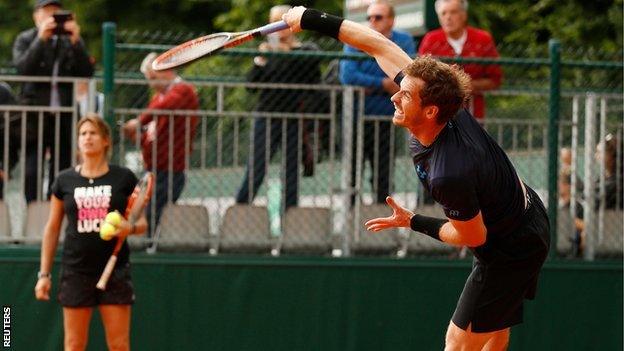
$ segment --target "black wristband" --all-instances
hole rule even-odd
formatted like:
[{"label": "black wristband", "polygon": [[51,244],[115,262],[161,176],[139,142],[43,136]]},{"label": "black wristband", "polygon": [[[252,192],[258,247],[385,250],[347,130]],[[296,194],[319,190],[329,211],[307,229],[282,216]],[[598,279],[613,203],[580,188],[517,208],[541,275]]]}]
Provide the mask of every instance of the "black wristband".
[{"label": "black wristband", "polygon": [[338,39],[341,24],[344,20],[343,18],[332,15],[313,9],[308,8],[304,12],[301,18],[300,25],[302,29],[315,31],[324,35]]},{"label": "black wristband", "polygon": [[442,241],[439,235],[439,231],[443,224],[445,224],[449,220],[437,218],[424,216],[416,214],[410,219],[410,227],[415,231],[420,232],[437,240]]},{"label": "black wristband", "polygon": [[404,77],[404,75],[403,71],[399,71],[400,72],[395,76],[393,80],[397,85],[401,85],[400,84]]}]

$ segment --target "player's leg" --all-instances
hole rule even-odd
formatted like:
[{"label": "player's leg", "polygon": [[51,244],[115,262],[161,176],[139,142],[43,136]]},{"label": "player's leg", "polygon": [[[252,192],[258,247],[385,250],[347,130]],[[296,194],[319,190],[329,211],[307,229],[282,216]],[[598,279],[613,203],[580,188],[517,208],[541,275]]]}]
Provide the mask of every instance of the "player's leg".
[{"label": "player's leg", "polygon": [[85,350],[87,345],[90,320],[92,315],[92,307],[64,307],[63,310],[64,336],[64,349],[67,351],[78,351]]},{"label": "player's leg", "polygon": [[[445,343],[445,351],[478,351],[482,350],[499,351],[505,351],[509,335],[509,328],[497,331],[481,333],[472,332],[470,324],[465,331],[456,325],[451,320],[447,331]],[[493,348],[484,348],[487,346],[492,347]]]},{"label": "player's leg", "polygon": [[110,351],[124,351],[129,350],[129,333],[130,327],[131,305],[100,305],[99,309],[104,327],[105,331],[107,344]]},{"label": "player's leg", "polygon": [[485,351],[506,351],[509,343],[510,327],[495,333],[488,341],[485,345],[482,350]]}]

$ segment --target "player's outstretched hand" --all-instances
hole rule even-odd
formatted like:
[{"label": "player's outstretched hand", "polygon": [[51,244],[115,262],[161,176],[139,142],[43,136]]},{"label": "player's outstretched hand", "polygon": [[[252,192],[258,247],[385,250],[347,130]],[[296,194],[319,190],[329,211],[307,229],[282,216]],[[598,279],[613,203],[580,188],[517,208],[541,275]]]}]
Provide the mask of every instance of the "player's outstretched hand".
[{"label": "player's outstretched hand", "polygon": [[283,15],[282,18],[290,27],[291,31],[294,33],[300,32],[301,28],[300,24],[303,13],[306,9],[305,7],[301,6],[296,6]]},{"label": "player's outstretched hand", "polygon": [[393,212],[392,216],[372,219],[366,222],[365,225],[368,230],[376,232],[382,230],[390,228],[401,227],[410,227],[410,222],[411,218],[414,214],[410,211],[403,207],[397,204],[392,197],[388,196],[386,199],[387,204],[392,208]]}]

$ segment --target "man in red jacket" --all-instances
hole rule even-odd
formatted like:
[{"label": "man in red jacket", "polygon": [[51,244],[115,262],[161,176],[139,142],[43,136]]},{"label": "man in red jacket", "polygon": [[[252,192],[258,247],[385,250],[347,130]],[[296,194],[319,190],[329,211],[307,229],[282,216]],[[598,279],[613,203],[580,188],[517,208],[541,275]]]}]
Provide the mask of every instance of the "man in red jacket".
[{"label": "man in red jacket", "polygon": [[[495,58],[499,57],[493,38],[488,32],[467,25],[468,13],[468,0],[436,0],[435,7],[441,28],[428,32],[422,40],[418,51],[419,55],[430,54],[434,56],[459,57],[473,57]],[[484,91],[496,89],[500,86],[502,79],[502,71],[499,65],[472,64],[463,64],[464,71],[472,78],[472,98],[468,107],[474,116],[482,122],[485,115],[485,104],[483,95]]]},{"label": "man in red jacket", "polygon": [[[146,111],[137,118],[127,121],[123,128],[125,135],[134,142],[136,138],[136,132],[140,130],[140,140],[145,171],[155,172],[156,177],[155,196],[153,200],[156,213],[152,214],[153,205],[148,206],[146,215],[149,225],[148,235],[152,235],[159,221],[162,210],[168,202],[176,202],[182,192],[185,182],[185,170],[190,166],[187,160],[192,151],[192,144],[200,119],[195,115],[182,113],[174,115],[163,112],[153,113],[149,110],[178,110],[196,111],[199,106],[199,100],[193,85],[182,80],[174,70],[170,70],[157,72],[151,69],[152,62],[157,57],[157,53],[151,53],[146,56],[141,65],[141,71],[149,82],[150,87],[154,89],[155,93],[151,99]],[[172,143],[170,143],[170,130],[173,130]]]}]

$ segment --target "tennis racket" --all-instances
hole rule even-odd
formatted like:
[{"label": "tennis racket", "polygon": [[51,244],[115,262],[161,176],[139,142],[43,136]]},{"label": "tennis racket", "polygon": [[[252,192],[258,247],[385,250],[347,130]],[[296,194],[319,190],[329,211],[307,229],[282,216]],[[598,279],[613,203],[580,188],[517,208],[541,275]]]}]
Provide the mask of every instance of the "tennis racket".
[{"label": "tennis racket", "polygon": [[258,37],[290,28],[285,21],[278,21],[255,29],[243,32],[236,32],[232,33],[226,32],[213,34],[201,37],[188,41],[169,50],[157,57],[152,64],[152,68],[157,71],[172,69],[198,59],[202,57],[215,54],[224,49],[234,47]]},{"label": "tennis racket", "polygon": [[[132,224],[133,224],[140,218],[145,207],[152,195],[154,178],[153,173],[147,172],[140,180],[129,197],[124,217]],[[125,236],[119,236],[113,251],[106,265],[96,286],[99,290],[105,290],[108,281],[114,269],[117,260],[117,256],[126,238]]]}]

